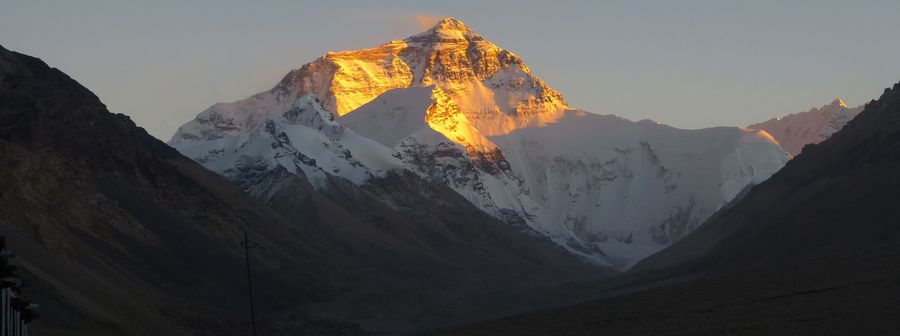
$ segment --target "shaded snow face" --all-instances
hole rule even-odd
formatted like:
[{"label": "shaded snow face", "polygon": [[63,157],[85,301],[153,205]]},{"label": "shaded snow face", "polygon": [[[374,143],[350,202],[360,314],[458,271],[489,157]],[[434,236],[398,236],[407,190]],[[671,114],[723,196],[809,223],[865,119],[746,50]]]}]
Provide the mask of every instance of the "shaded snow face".
[{"label": "shaded snow face", "polygon": [[510,169],[490,175],[504,183],[483,183],[485,189],[496,188],[493,206],[497,215],[511,210],[519,213],[534,229],[573,251],[601,263],[626,269],[636,262],[686,235],[750,184],[760,183],[782,167],[789,157],[765,132],[726,128],[686,131],[652,123],[635,123],[619,118],[570,110],[555,123],[539,127],[525,128],[507,135],[489,137],[500,147],[504,165]]},{"label": "shaded snow face", "polygon": [[[578,111],[564,111],[553,123],[527,125],[509,133],[482,137],[489,147],[464,146],[429,124],[427,113],[443,103],[427,90],[395,89],[337,120],[342,124],[395,150],[395,154],[411,171],[446,184],[493,216],[514,223],[522,222],[573,252],[595,262],[624,269],[686,235],[722,206],[730,201],[749,185],[760,183],[783,166],[789,157],[771,136],[762,131],[733,128],[716,128],[701,130],[680,130],[648,121],[635,123],[621,118]],[[468,127],[480,132],[474,125],[460,122],[455,127]]]},{"label": "shaded snow face", "polygon": [[387,171],[400,167],[401,163],[392,156],[392,150],[370,139],[360,136],[337,123],[333,114],[321,108],[319,98],[309,95],[300,99],[278,119],[265,121],[264,126],[249,133],[230,136],[212,140],[183,143],[175,146],[179,151],[203,164],[208,168],[226,176],[235,176],[248,170],[269,170],[279,166],[294,174],[305,176],[320,190],[327,189],[329,175],[339,176],[361,185],[374,176],[383,176]]},{"label": "shaded snow face", "polygon": [[[786,163],[789,155],[765,132],[732,128],[680,130],[649,121],[633,122],[621,118],[569,110],[563,98],[532,74],[519,57],[488,42],[452,18],[421,34],[370,49],[332,53],[289,74],[276,88],[236,103],[213,106],[180,130],[169,144],[213,170],[233,178],[280,167],[309,179],[318,189],[327,189],[330,177],[341,177],[359,185],[394,168],[411,171],[423,178],[445,184],[490,215],[524,230],[536,232],[592,262],[624,269],[686,235],[745,188],[764,180]],[[300,95],[287,104],[286,99]]]}]

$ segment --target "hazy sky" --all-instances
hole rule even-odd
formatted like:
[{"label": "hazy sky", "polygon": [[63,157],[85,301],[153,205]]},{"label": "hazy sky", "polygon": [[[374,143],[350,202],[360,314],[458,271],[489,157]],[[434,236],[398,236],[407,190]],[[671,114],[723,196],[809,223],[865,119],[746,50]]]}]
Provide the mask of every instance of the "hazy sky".
[{"label": "hazy sky", "polygon": [[416,33],[423,18],[453,16],[470,25],[485,38],[520,55],[534,72],[564,95],[573,106],[593,112],[618,115],[634,120],[647,118],[682,128],[746,124],[823,105],[840,96],[851,106],[876,98],[884,88],[900,80],[900,1],[726,1],[486,1],[374,1],[366,2],[318,1],[18,1],[0,0],[0,46],[38,57],[69,74],[97,94],[113,112],[126,113],[154,135],[166,141],[178,127],[215,102],[238,100],[272,87],[285,73],[330,51],[366,48]]}]

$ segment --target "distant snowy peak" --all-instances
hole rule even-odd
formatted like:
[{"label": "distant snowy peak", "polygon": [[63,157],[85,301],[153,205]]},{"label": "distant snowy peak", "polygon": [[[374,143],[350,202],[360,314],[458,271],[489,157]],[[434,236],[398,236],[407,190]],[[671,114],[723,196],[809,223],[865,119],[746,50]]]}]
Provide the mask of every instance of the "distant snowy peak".
[{"label": "distant snowy peak", "polygon": [[345,115],[370,102],[380,95],[392,89],[429,86],[434,85],[442,89],[477,128],[490,134],[506,132],[538,120],[551,119],[569,106],[561,94],[536,77],[518,56],[484,39],[460,21],[450,18],[439,21],[432,29],[405,39],[392,41],[374,48],[330,53],[288,73],[274,88],[237,102],[215,104],[179,129],[169,143],[175,144],[187,141],[210,140],[252,130],[262,125],[264,121],[278,116],[299,98],[311,93],[320,98],[325,109],[339,115]]},{"label": "distant snowy peak", "polygon": [[780,144],[793,156],[799,155],[806,144],[815,144],[825,140],[838,131],[863,110],[864,106],[849,108],[842,99],[838,98],[830,103],[818,108],[813,108],[806,112],[792,114],[779,118],[775,118],[759,123],[748,126],[748,128],[764,130],[773,135]]}]

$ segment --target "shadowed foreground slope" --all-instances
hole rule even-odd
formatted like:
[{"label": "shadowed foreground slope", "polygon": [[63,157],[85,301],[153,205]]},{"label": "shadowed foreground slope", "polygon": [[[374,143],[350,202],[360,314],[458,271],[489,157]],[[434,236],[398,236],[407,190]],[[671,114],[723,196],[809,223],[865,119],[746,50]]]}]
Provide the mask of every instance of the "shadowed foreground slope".
[{"label": "shadowed foreground slope", "polygon": [[697,230],[672,246],[638,264],[626,278],[634,285],[607,291],[604,299],[559,309],[539,312],[462,327],[425,333],[432,335],[572,335],[595,334],[662,335],[701,334],[778,334],[801,335],[841,334],[894,334],[900,327],[900,189],[900,83],[869,104],[863,112],[829,140],[807,148],[772,178],[751,190],[742,200],[718,213]]},{"label": "shadowed foreground slope", "polygon": [[[195,328],[228,333],[228,329],[237,326],[244,330],[243,318],[245,285],[243,259],[237,243],[245,230],[270,249],[257,258],[257,284],[278,290],[258,292],[269,310],[285,309],[298,301],[314,300],[328,294],[331,263],[341,262],[320,244],[273,211],[252,200],[239,189],[176,152],[134,125],[126,116],[110,114],[96,96],[58,70],[49,68],[38,59],[0,49],[0,190],[0,227],[19,256],[17,262],[34,285],[25,291],[43,305],[43,318],[36,320],[32,329],[39,334],[143,334],[187,334]],[[215,320],[227,316],[233,325]],[[192,315],[190,324],[181,320]],[[290,279],[302,279],[300,286]],[[358,327],[346,326],[350,332]]]}]

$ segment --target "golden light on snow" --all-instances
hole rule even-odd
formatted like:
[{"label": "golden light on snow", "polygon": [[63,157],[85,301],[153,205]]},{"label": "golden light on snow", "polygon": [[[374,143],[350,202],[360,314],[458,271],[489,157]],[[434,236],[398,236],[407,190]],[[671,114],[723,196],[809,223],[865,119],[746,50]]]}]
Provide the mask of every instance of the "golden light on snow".
[{"label": "golden light on snow", "polygon": [[[322,64],[316,67],[329,69],[330,100],[326,102],[327,108],[342,116],[370,102],[388,90],[418,86],[434,86],[431,99],[435,102],[427,111],[426,124],[455,142],[478,151],[491,151],[497,148],[487,137],[508,134],[523,127],[541,126],[556,121],[568,106],[560,94],[535,77],[518,56],[482,39],[463,23],[452,18],[441,19],[431,16],[416,16],[417,21],[430,28],[425,34],[405,40],[395,40],[373,48],[351,51],[331,52],[317,62]],[[433,47],[422,49],[418,39],[428,39]],[[495,87],[510,87],[514,89],[495,90]],[[403,60],[420,60],[410,65]]]},{"label": "golden light on snow", "polygon": [[775,143],[777,143],[777,140],[771,134],[764,130],[759,130],[758,136],[759,134],[759,136],[764,138]]},{"label": "golden light on snow", "polygon": [[398,57],[399,53],[407,48],[407,43],[402,40],[396,40],[374,48],[360,50],[336,52],[330,52],[324,57],[316,60],[317,68],[327,69],[327,79],[333,101],[327,107],[339,115],[344,115],[371,101],[381,94],[392,89],[410,87],[413,83],[413,75],[410,68]]},{"label": "golden light on snow", "polygon": [[[439,19],[429,15],[418,15],[415,20],[430,27],[425,31],[401,40],[395,40],[367,49],[331,52],[289,73],[278,87],[289,88],[303,95],[312,94],[319,98],[323,108],[340,116],[353,112],[391,90],[418,87],[423,88],[430,87],[432,104],[425,113],[429,117],[421,121],[450,139],[470,149],[481,151],[491,151],[497,148],[489,137],[509,134],[525,127],[538,127],[557,121],[569,106],[562,95],[532,74],[519,56],[484,39],[462,22],[452,18]],[[219,104],[210,108],[209,113],[220,115],[223,120],[233,120],[238,128],[252,129],[259,126],[260,121],[284,111],[292,101],[279,96],[281,91],[270,91],[256,96],[253,100],[234,104]],[[254,118],[237,118],[245,108],[244,104],[262,104],[261,116]],[[187,131],[197,131],[187,126]]]},{"label": "golden light on snow", "polygon": [[847,106],[843,100],[839,98],[837,99],[839,106],[839,107],[843,108],[847,108]]}]

